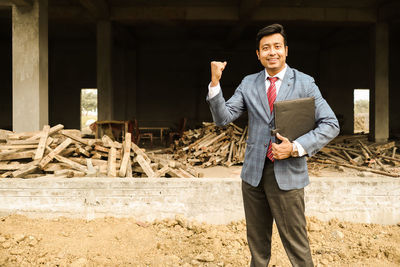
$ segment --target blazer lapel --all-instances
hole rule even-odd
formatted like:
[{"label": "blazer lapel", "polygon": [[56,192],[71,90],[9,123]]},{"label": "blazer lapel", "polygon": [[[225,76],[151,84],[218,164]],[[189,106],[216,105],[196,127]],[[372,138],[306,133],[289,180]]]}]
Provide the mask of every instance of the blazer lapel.
[{"label": "blazer lapel", "polygon": [[286,99],[288,94],[289,93],[291,88],[292,88],[294,75],[293,70],[288,66],[280,88],[276,99],[275,101],[281,101]]},{"label": "blazer lapel", "polygon": [[257,78],[256,83],[256,88],[259,95],[260,100],[262,104],[263,108],[268,119],[271,116],[268,101],[265,85],[265,70],[261,71]]}]

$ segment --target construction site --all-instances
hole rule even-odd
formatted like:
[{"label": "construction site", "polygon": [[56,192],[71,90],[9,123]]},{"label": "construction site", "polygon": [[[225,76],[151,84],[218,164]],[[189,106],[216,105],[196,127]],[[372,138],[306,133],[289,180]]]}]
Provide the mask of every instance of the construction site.
[{"label": "construction site", "polygon": [[[340,134],[307,161],[310,183],[304,190],[308,237],[314,266],[400,266],[400,104],[400,78],[397,74],[400,42],[400,2],[392,0],[299,1],[239,0],[142,1],[112,0],[0,0],[0,266],[250,266],[251,255],[248,245],[240,175],[245,158],[249,132],[247,114],[223,127],[216,126],[206,100],[210,78],[210,61],[228,61],[221,84],[225,99],[230,99],[244,76],[264,69],[256,57],[255,35],[259,29],[272,23],[284,24],[288,37],[287,65],[312,76],[339,121]],[[292,266],[274,224],[270,266]]]}]

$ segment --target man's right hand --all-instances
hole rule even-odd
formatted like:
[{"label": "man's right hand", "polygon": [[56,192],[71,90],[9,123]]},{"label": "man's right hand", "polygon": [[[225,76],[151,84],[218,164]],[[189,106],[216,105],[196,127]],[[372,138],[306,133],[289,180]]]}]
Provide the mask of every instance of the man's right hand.
[{"label": "man's right hand", "polygon": [[222,75],[222,73],[227,63],[227,62],[212,61],[211,64],[211,86],[213,87],[218,85]]}]

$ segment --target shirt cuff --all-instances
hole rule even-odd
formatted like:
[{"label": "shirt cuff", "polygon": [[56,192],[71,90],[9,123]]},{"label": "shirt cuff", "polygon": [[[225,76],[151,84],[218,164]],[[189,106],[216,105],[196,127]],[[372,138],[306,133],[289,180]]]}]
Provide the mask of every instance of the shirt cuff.
[{"label": "shirt cuff", "polygon": [[299,157],[301,157],[307,154],[307,153],[300,143],[296,142],[298,141],[293,141],[293,142],[296,146],[298,151]]},{"label": "shirt cuff", "polygon": [[211,81],[208,87],[209,91],[208,94],[208,98],[210,99],[216,96],[221,90],[220,84],[218,82],[218,85],[213,87],[211,85]]}]

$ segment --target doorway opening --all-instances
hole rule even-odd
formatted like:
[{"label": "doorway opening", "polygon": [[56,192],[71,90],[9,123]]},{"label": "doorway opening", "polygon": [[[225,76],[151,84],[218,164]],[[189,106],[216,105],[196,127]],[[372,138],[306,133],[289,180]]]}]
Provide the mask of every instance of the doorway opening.
[{"label": "doorway opening", "polygon": [[91,89],[85,88],[81,90],[81,128],[82,134],[93,134],[91,128],[90,130],[90,125],[95,122],[97,121],[98,110],[97,107],[97,89]]},{"label": "doorway opening", "polygon": [[368,89],[354,89],[354,133],[369,133],[369,122],[370,114],[369,109],[370,103],[370,90]]}]

